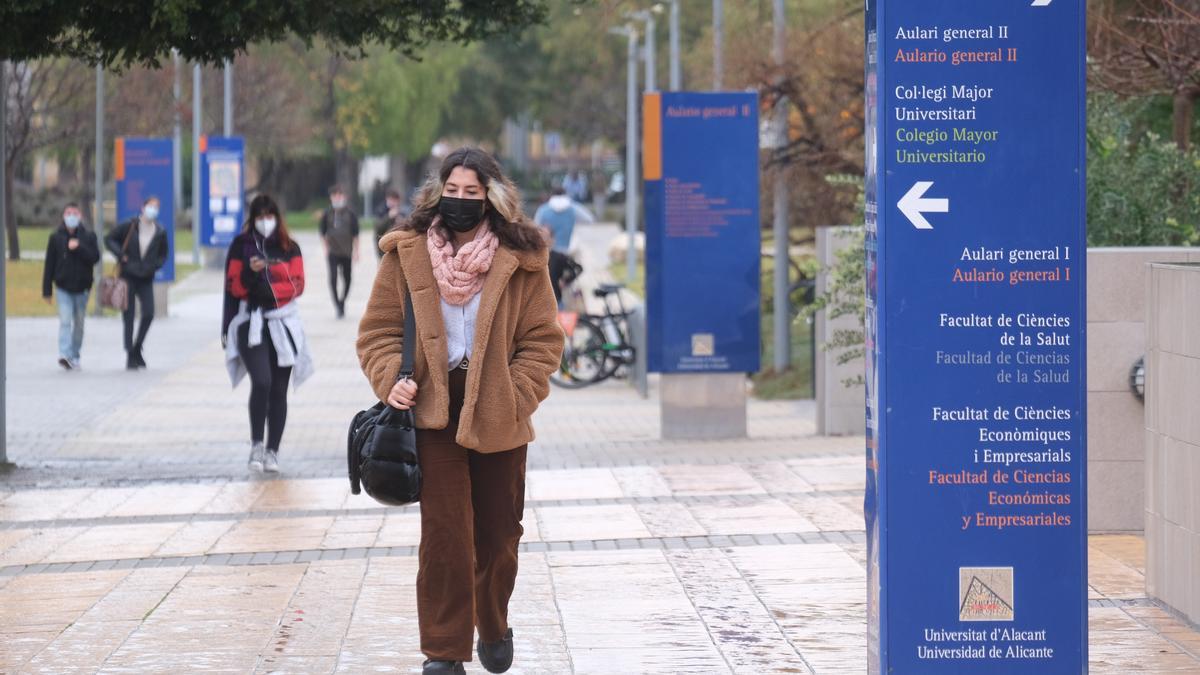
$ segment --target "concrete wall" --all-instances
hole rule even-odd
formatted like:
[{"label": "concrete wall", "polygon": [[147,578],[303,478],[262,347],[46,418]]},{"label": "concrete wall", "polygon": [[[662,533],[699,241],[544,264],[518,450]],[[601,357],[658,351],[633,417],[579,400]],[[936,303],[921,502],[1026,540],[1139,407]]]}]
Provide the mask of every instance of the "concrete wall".
[{"label": "concrete wall", "polygon": [[[1088,514],[1089,530],[1096,532],[1141,532],[1144,526],[1145,446],[1142,403],[1130,392],[1129,377],[1132,366],[1145,352],[1146,290],[1147,264],[1154,262],[1200,262],[1200,248],[1091,248],[1087,257]],[[819,348],[834,328],[821,311],[815,316],[818,348],[816,363],[818,432],[826,435],[861,434],[864,424],[863,391],[861,387],[844,387],[841,381],[862,372],[861,361],[838,367],[835,356]],[[847,228],[819,228],[817,232],[817,255],[822,270],[834,263],[837,249],[846,245],[847,239],[838,235]],[[816,285],[819,294],[827,287],[826,275],[820,274]],[[849,326],[853,325],[849,317],[838,320]]]},{"label": "concrete wall", "polygon": [[1088,516],[1090,531],[1141,531],[1143,527],[1145,441],[1143,431],[1143,404],[1130,392],[1129,375],[1133,363],[1145,353],[1146,287],[1147,263],[1200,261],[1200,248],[1093,248],[1088,250],[1087,289],[1088,484]]},{"label": "concrete wall", "polygon": [[[860,359],[842,365],[837,364],[837,353],[824,350],[824,345],[836,329],[855,329],[858,323],[853,316],[843,316],[831,321],[823,309],[814,316],[816,345],[815,370],[815,396],[817,403],[817,429],[819,435],[862,435],[865,429],[865,393],[862,385],[845,386],[844,381],[862,375],[863,363]],[[856,239],[848,235],[857,228],[840,226],[817,228],[817,254],[820,272],[817,278],[816,292],[818,296],[827,292],[829,284],[827,271],[836,261],[837,252],[845,248]]]},{"label": "concrete wall", "polygon": [[1200,265],[1152,264],[1145,289],[1148,308],[1146,328],[1147,364],[1145,423],[1146,462],[1145,513],[1147,556],[1146,573],[1147,592],[1196,623],[1200,623],[1200,411],[1196,410],[1200,399]]}]

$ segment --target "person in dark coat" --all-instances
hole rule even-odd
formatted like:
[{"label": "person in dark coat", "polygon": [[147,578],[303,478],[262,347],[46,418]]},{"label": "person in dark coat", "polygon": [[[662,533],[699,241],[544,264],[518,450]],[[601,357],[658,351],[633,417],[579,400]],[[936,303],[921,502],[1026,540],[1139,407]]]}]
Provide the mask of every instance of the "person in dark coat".
[{"label": "person in dark coat", "polygon": [[[159,213],[160,200],[152,195],[145,202],[139,215],[117,226],[105,239],[105,246],[120,261],[120,276],[128,283],[129,301],[123,314],[124,328],[124,344],[127,355],[126,367],[130,370],[145,368],[146,363],[143,357],[144,342],[155,313],[153,286],[155,273],[166,263],[169,252],[169,246],[166,230],[157,221]],[[136,337],[134,333],[135,306],[140,305],[140,320]]]},{"label": "person in dark coat", "polygon": [[374,228],[375,242],[375,247],[377,258],[382,258],[383,252],[379,245],[383,236],[393,229],[399,227],[411,213],[411,209],[403,199],[399,191],[393,188],[387,191],[385,201],[375,213],[375,224]]},{"label": "person in dark coat", "polygon": [[67,370],[80,368],[80,353],[84,332],[84,323],[89,295],[94,279],[93,268],[101,257],[96,236],[82,224],[82,214],[77,204],[69,202],[64,209],[59,227],[51,234],[47,246],[44,266],[42,296],[48,304],[57,302],[60,323],[59,330],[59,365]]},{"label": "person in dark coat", "polygon": [[[320,220],[318,229],[324,245],[329,267],[329,280],[337,317],[344,318],[346,301],[350,288],[352,273],[352,265],[358,261],[359,253],[358,241],[360,226],[358,216],[348,204],[345,192],[341,186],[337,185],[330,188],[330,208],[325,210]],[[343,280],[344,288],[340,293],[338,281],[339,273]]]}]

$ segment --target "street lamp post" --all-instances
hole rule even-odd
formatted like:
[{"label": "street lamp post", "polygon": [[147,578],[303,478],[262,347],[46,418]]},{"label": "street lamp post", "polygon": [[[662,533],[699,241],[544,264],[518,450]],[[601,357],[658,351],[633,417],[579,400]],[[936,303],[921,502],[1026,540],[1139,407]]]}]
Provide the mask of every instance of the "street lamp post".
[{"label": "street lamp post", "polygon": [[[782,166],[776,165],[775,170],[773,204],[774,216],[773,227],[775,243],[774,260],[774,371],[782,372],[790,366],[790,314],[788,292],[789,252],[788,222],[789,218],[789,203],[786,176]],[[783,80],[785,29],[784,0],[774,0],[774,33],[773,56],[777,71],[776,84],[781,85]],[[774,111],[779,148],[787,144],[787,104],[780,93]]]},{"label": "street lamp post", "polygon": [[625,13],[626,18],[645,22],[646,35],[644,52],[645,66],[645,92],[653,92],[658,90],[656,80],[656,14],[663,12],[663,6],[660,2],[648,9]]},{"label": "street lamp post", "polygon": [[[173,102],[174,100],[172,147],[173,166],[172,187],[176,214],[180,213],[183,207],[182,190],[182,179],[181,152],[182,134],[181,127],[182,75],[181,68],[183,63],[178,51],[172,48],[173,70]],[[176,217],[175,221],[177,230],[181,219]]]},{"label": "street lamp post", "polygon": [[682,89],[682,79],[680,57],[680,0],[671,0],[669,19],[669,87],[671,91],[678,91]]},{"label": "street lamp post", "polygon": [[201,120],[202,114],[201,69],[198,63],[193,66],[193,91],[192,95],[193,111],[192,140],[192,224],[193,246],[193,264],[200,265],[200,240],[201,236],[200,217],[201,210],[200,197],[200,152]]},{"label": "street lamp post", "polygon": [[632,24],[627,24],[620,29],[609,29],[611,33],[624,35],[628,40],[627,59],[626,165],[625,176],[625,221],[627,237],[626,272],[626,282],[631,285],[636,279],[637,258],[636,240],[638,217],[638,170],[637,166],[638,152],[638,125],[637,74],[638,38],[637,31]]},{"label": "street lamp post", "polygon": [[[105,90],[103,65],[97,64],[95,69],[96,75],[95,143],[94,152],[94,226],[98,242],[103,242],[104,235],[103,200],[104,133],[104,104]],[[99,294],[97,292],[94,309],[94,315],[99,316],[103,313]],[[103,278],[103,255],[97,262],[97,278]]]},{"label": "street lamp post", "polygon": [[723,86],[723,72],[724,68],[723,57],[723,0],[713,0],[713,91],[720,91]]},{"label": "street lamp post", "polygon": [[[4,232],[0,234],[0,263],[7,265],[6,245],[7,231],[7,218],[6,171],[7,149],[6,145],[7,79],[8,60],[0,60],[0,220],[4,225]],[[6,436],[7,429],[6,416],[7,365],[6,358],[7,339],[6,319],[0,327],[0,465],[7,463]],[[6,287],[7,267],[6,273],[0,276],[0,312],[6,317]]]},{"label": "street lamp post", "polygon": [[224,62],[224,88],[223,115],[223,136],[230,137],[233,133],[233,66],[231,60],[227,59]]}]

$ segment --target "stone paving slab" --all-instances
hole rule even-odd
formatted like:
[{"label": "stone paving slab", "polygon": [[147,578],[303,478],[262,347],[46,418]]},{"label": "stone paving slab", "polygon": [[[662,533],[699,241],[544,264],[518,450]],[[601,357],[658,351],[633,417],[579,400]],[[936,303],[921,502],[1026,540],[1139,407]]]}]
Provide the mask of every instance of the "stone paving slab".
[{"label": "stone paving slab", "polygon": [[[318,358],[319,375],[293,395],[281,475],[264,479],[245,474],[245,386],[231,393],[221,366],[217,329],[220,275],[203,271],[181,283],[172,299],[172,316],[155,324],[148,349],[151,370],[133,375],[120,370],[119,328],[112,319],[89,324],[83,373],[60,373],[54,365],[54,320],[10,321],[10,452],[22,467],[0,478],[0,673],[124,672],[343,673],[420,671],[414,586],[420,533],[419,507],[385,508],[349,492],[342,452],[346,422],[371,396],[352,353],[355,322],[334,320],[321,264],[309,264],[309,291],[300,302]],[[862,438],[816,438],[812,402],[751,402],[749,439],[738,441],[659,442],[657,401],[640,399],[622,382],[575,391],[555,390],[536,420],[539,437],[531,447],[520,574],[509,612],[517,636],[515,673],[862,673],[866,654]],[[1088,542],[1092,673],[1200,672],[1200,634],[1145,596],[1143,542],[1137,536],[1099,536]],[[590,277],[613,229],[603,226],[580,229]],[[349,308],[352,317],[363,311],[374,259],[357,268]],[[300,240],[310,254],[320,247],[310,234]]]}]

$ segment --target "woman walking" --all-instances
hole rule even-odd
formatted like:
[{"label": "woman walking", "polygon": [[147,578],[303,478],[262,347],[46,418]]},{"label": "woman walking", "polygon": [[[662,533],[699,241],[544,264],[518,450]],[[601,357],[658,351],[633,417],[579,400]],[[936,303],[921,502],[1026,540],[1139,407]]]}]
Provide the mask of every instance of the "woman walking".
[{"label": "woman walking", "polygon": [[295,299],[303,293],[305,282],[303,260],[299,245],[291,239],[279,207],[269,195],[258,195],[250,204],[248,220],[227,251],[225,306],[222,329],[222,342],[226,350],[226,363],[234,387],[248,374],[251,381],[249,404],[251,447],[248,465],[252,471],[279,472],[278,455],[287,415],[287,389],[294,372],[297,387],[312,374],[313,366]]},{"label": "woman walking", "polygon": [[[422,531],[417,589],[421,650],[427,658],[423,673],[465,673],[463,662],[471,661],[473,629],[478,629],[477,653],[483,666],[493,674],[508,671],[513,658],[513,633],[507,619],[508,604],[516,579],[522,516],[527,445],[534,437],[530,417],[549,392],[549,376],[559,364],[563,343],[547,268],[548,243],[521,210],[518,191],[491,156],[477,148],[462,148],[450,154],[417,194],[415,211],[403,226],[381,238],[384,253],[356,344],[362,368],[380,399],[401,410],[415,406],[419,459],[423,477],[421,504]],[[398,381],[404,340],[415,339],[414,381]],[[405,296],[411,292],[417,336],[403,334]]]},{"label": "woman walking", "polygon": [[[143,347],[146,336],[155,314],[155,306],[153,284],[155,274],[166,262],[169,251],[166,231],[157,221],[160,204],[158,197],[150,196],[145,202],[139,215],[125,223],[117,226],[105,239],[105,244],[120,263],[120,274],[128,286],[128,303],[123,313],[124,331],[124,347],[127,354],[127,370],[145,369],[147,365],[143,357]],[[134,332],[135,304],[140,306],[140,320],[135,340]]]}]

